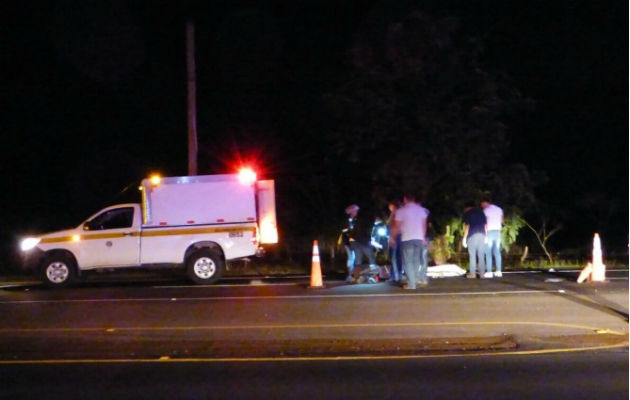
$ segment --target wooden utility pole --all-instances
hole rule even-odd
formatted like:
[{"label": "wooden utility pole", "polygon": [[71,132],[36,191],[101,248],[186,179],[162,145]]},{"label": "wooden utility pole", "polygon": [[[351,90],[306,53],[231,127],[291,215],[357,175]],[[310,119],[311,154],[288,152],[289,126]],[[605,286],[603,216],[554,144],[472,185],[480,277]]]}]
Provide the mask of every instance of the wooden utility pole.
[{"label": "wooden utility pole", "polygon": [[194,42],[194,25],[192,21],[188,21],[186,27],[186,46],[187,68],[187,81],[188,103],[187,122],[188,120],[188,175],[191,176],[197,175],[197,156],[198,152],[197,137],[196,106],[196,81],[195,60],[194,51],[195,47]]}]

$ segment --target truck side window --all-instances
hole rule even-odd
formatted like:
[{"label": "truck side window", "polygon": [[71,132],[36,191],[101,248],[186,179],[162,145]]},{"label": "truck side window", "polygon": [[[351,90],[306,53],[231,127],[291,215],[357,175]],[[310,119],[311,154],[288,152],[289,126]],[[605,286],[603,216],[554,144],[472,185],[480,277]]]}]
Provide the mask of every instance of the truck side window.
[{"label": "truck side window", "polygon": [[89,222],[89,226],[90,230],[102,230],[128,228],[131,227],[133,223],[133,214],[134,210],[132,206],[125,208],[121,208],[109,210],[99,215]]}]

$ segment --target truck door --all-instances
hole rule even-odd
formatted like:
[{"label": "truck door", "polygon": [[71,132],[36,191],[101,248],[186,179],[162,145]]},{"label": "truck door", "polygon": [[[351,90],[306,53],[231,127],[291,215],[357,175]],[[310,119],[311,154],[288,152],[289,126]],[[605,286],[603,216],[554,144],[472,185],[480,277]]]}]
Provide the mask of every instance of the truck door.
[{"label": "truck door", "polygon": [[82,263],[81,267],[85,269],[103,267],[132,266],[139,264],[139,245],[140,237],[139,233],[140,221],[139,208],[130,205],[122,207],[107,209],[85,223],[83,229],[85,233],[81,235]]},{"label": "truck door", "polygon": [[274,180],[262,180],[257,182],[257,189],[256,193],[257,199],[257,207],[259,226],[260,244],[273,244],[278,243],[278,232],[276,222],[275,191]]}]

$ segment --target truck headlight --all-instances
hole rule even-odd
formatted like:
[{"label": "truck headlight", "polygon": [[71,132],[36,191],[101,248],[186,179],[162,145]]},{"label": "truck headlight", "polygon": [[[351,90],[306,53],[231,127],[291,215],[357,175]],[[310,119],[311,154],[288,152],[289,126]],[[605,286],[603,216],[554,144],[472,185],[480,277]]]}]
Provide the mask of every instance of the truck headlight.
[{"label": "truck headlight", "polygon": [[26,252],[27,251],[31,250],[34,248],[40,243],[41,239],[37,238],[26,238],[21,241],[20,246],[21,250]]}]

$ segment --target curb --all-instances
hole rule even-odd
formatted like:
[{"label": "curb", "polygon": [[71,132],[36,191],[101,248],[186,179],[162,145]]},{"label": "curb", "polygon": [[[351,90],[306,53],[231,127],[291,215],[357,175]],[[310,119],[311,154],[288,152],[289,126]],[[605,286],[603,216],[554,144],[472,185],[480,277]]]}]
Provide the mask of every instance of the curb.
[{"label": "curb", "polygon": [[547,354],[586,351],[601,351],[628,347],[628,335],[597,335],[597,341],[590,334],[572,337],[538,338],[528,338],[529,344],[519,343],[511,336],[504,336],[483,338],[464,338],[427,340],[423,339],[395,340],[319,340],[251,341],[177,342],[185,345],[183,350],[174,350],[171,342],[158,341],[152,344],[151,349],[132,349],[129,343],[118,343],[104,354],[83,351],[75,346],[70,350],[57,349],[52,353],[48,352],[45,359],[34,358],[32,351],[16,352],[0,354],[0,365],[17,364],[103,363],[206,362],[312,361],[325,360],[373,360],[456,357],[503,356],[533,354]]}]

